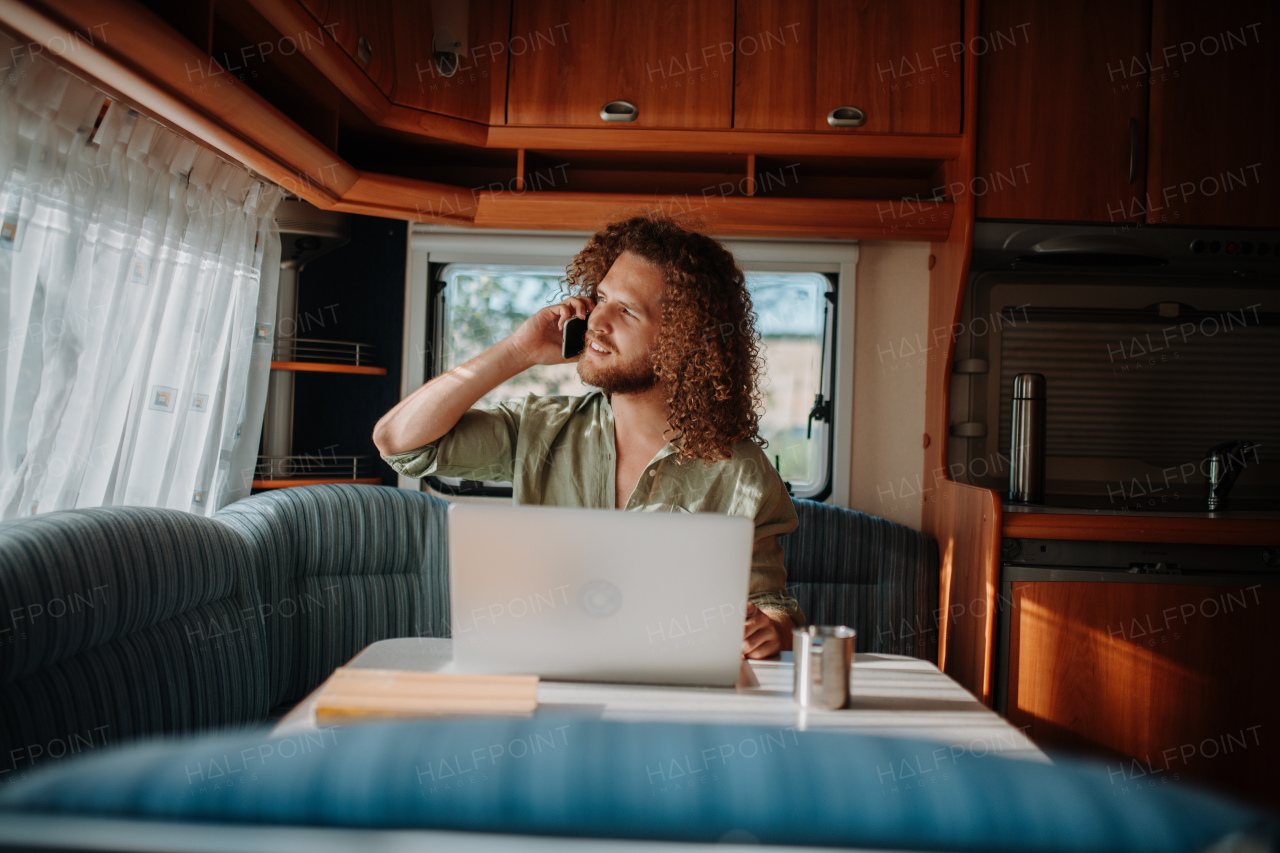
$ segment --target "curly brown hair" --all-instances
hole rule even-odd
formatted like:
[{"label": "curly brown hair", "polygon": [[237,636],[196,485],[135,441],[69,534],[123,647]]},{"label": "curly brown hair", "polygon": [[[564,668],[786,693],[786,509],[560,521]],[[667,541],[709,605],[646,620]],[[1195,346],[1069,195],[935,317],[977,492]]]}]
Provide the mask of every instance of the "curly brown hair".
[{"label": "curly brown hair", "polygon": [[763,366],[752,304],[743,273],[728,250],[715,239],[677,223],[668,216],[650,214],[612,223],[595,234],[567,268],[562,289],[570,295],[596,298],[597,287],[621,253],[628,252],[656,266],[664,276],[661,325],[651,364],[665,389],[671,413],[668,423],[678,434],[679,458],[713,462],[731,457],[733,445],[748,438],[763,448],[768,443],[757,433],[762,401],[758,385]]}]

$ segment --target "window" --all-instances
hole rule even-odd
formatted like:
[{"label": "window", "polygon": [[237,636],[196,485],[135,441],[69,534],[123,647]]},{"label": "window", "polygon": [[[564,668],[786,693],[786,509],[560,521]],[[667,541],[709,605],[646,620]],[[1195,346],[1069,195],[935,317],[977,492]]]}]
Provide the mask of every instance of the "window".
[{"label": "window", "polygon": [[[829,402],[834,348],[833,281],[821,272],[747,270],[747,284],[753,300],[765,369],[761,387],[764,403],[759,432],[769,442],[765,451],[797,497],[823,497],[830,491],[831,453],[830,415],[822,411],[810,422],[817,394]],[[428,375],[438,375],[473,358],[509,334],[528,316],[559,299],[564,267],[509,264],[453,263],[434,267],[435,295],[431,307],[438,346],[434,349]],[[577,376],[575,364],[537,366],[493,390],[476,404],[482,407],[530,394],[578,396],[591,390]],[[444,492],[499,495],[511,493],[502,483],[466,484],[452,478],[433,478],[433,484]]]}]

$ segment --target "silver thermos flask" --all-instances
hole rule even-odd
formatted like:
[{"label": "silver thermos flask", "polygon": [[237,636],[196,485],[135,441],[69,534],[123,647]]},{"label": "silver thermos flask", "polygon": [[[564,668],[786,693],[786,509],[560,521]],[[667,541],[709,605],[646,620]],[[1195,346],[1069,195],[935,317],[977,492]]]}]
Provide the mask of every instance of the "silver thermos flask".
[{"label": "silver thermos flask", "polygon": [[1009,500],[1013,502],[1038,503],[1044,499],[1046,418],[1045,413],[1045,376],[1037,373],[1022,373],[1015,377],[1013,385],[1011,432]]}]

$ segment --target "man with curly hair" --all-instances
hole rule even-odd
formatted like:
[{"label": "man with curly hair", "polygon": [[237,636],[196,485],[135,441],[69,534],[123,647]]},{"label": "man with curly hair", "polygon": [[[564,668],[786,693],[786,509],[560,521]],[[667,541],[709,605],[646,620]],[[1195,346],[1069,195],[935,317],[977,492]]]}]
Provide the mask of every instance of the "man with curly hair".
[{"label": "man with curly hair", "polygon": [[[567,269],[565,299],[532,315],[511,335],[467,363],[431,380],[380,418],[373,439],[384,459],[396,470],[414,479],[431,474],[479,480],[511,480],[516,503],[656,511],[717,512],[751,517],[756,527],[743,646],[745,656],[759,659],[791,647],[791,626],[802,619],[796,602],[786,593],[780,536],[795,529],[799,520],[782,481],[763,452],[757,424],[761,405],[759,340],[743,272],[720,242],[660,216],[639,216],[609,225],[593,236]],[[582,381],[599,389],[580,397],[528,397],[489,409],[471,408],[487,392],[534,365],[564,363],[575,360]],[[569,317],[588,317],[587,346],[576,360],[561,357],[562,328]]]}]

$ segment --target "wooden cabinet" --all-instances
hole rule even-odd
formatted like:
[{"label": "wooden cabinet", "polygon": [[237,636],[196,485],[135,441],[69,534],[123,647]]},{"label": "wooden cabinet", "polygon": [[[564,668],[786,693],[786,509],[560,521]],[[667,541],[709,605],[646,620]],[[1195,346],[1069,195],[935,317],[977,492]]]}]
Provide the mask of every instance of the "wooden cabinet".
[{"label": "wooden cabinet", "polygon": [[[512,19],[507,122],[512,125],[647,128],[727,129],[731,127],[733,78],[734,0],[515,0]],[[624,101],[637,108],[631,121],[604,121],[600,114],[604,105]],[[625,107],[616,106],[616,116],[626,116]],[[517,40],[523,40],[524,51],[517,50]]]},{"label": "wooden cabinet", "polygon": [[[765,130],[924,134],[957,134],[961,132],[962,5],[960,0],[857,0],[738,0],[736,14],[736,68],[734,84],[734,128]],[[859,126],[832,127],[827,116],[839,107],[859,110],[866,122]]]},{"label": "wooden cabinet", "polygon": [[[1177,225],[1280,227],[1280,172],[1271,165],[1280,144],[1280,7],[1269,0],[1085,0],[1075,5],[1043,0],[983,0],[981,32],[994,39],[979,60],[977,177],[985,179],[977,201],[977,217]],[[1000,35],[1025,27],[1026,42],[997,47]]]},{"label": "wooden cabinet", "polygon": [[468,3],[427,4],[418,0],[392,0],[396,70],[392,101],[401,105],[483,123],[504,124],[507,65],[511,48],[522,49],[523,42],[509,40],[510,0],[474,0]]},{"label": "wooden cabinet", "polygon": [[1146,221],[1154,223],[1280,228],[1280,171],[1275,160],[1280,147],[1280,7],[1272,0],[1232,0],[1205,4],[1196,0],[1154,0],[1151,47],[1146,69],[1128,79],[1136,83],[1149,81],[1151,132]]},{"label": "wooden cabinet", "polygon": [[316,20],[322,22],[326,20],[328,10],[329,0],[298,0]]},{"label": "wooden cabinet", "polygon": [[1107,757],[1115,795],[1139,798],[1151,786],[1204,783],[1274,806],[1280,802],[1275,770],[1280,751],[1272,734],[1280,724],[1280,665],[1269,651],[1274,644],[1274,626],[1280,615],[1280,590],[1250,587],[1114,582],[1014,582],[1010,609],[1008,718],[1039,745],[1091,752]]},{"label": "wooden cabinet", "polygon": [[390,96],[393,90],[395,74],[394,43],[394,31],[392,15],[392,0],[328,0],[328,9],[324,20],[326,28],[337,43],[356,63],[384,95]]},{"label": "wooden cabinet", "polygon": [[1142,222],[1145,218],[1143,209],[1147,88],[1145,77],[1127,75],[1134,61],[1143,62],[1148,42],[1149,0],[1085,0],[1070,4],[1049,0],[983,0],[980,32],[988,39],[979,58],[977,160],[975,180],[976,216],[990,218]]}]

